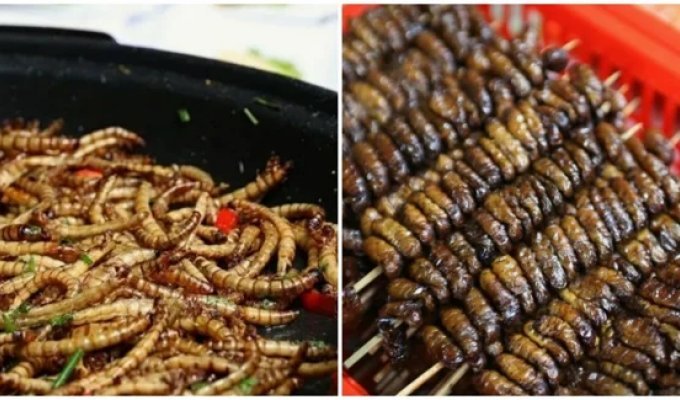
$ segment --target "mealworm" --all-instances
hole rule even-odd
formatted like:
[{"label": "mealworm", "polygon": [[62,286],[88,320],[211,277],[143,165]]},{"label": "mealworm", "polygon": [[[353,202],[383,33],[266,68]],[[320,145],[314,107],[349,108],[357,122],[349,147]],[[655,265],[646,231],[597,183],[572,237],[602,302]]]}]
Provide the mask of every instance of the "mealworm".
[{"label": "mealworm", "polygon": [[44,395],[48,393],[52,390],[52,383],[42,379],[26,378],[13,374],[0,374],[0,387],[8,387],[19,392],[26,393],[32,393],[40,395]]},{"label": "mealworm", "polygon": [[323,239],[319,252],[319,263],[318,261],[319,269],[327,282],[331,284],[336,289],[338,285],[337,246],[336,237],[337,233],[333,226],[332,228],[327,230],[332,233]]},{"label": "mealworm", "polygon": [[254,307],[242,306],[238,306],[237,311],[238,315],[247,322],[262,326],[268,326],[283,325],[291,322],[299,316],[299,311],[293,310],[283,310],[283,311],[264,309]]},{"label": "mealworm", "polygon": [[248,213],[258,214],[271,221],[276,227],[279,233],[279,244],[277,266],[277,274],[282,277],[292,265],[295,254],[295,236],[290,223],[277,215],[269,209],[261,205],[244,200],[234,200],[232,203],[235,208]]},{"label": "mealworm", "polygon": [[[162,305],[160,310],[156,313],[153,324],[150,329],[124,357],[116,361],[111,367],[91,375],[81,380],[64,387],[62,393],[67,394],[81,393],[84,391],[95,391],[110,384],[127,372],[138,366],[147,356],[159,338],[161,333],[167,325],[172,323],[177,313],[177,310],[168,310],[166,305]],[[148,323],[148,319],[144,318],[142,320]]]},{"label": "mealworm", "polygon": [[86,146],[104,139],[111,138],[118,138],[123,140],[140,146],[144,145],[144,140],[138,135],[121,127],[113,126],[94,131],[84,135],[78,139],[78,142],[81,147]]},{"label": "mealworm", "polygon": [[31,254],[44,255],[56,258],[69,263],[74,262],[77,260],[80,254],[76,249],[51,242],[10,242],[0,241],[0,254],[12,256],[20,256],[24,254]]},{"label": "mealworm", "polygon": [[80,310],[106,297],[109,293],[123,284],[125,280],[119,279],[115,279],[106,282],[106,283],[95,288],[85,290],[79,293],[75,296],[71,298],[62,300],[58,302],[36,307],[30,309],[27,314],[17,319],[17,323],[29,323],[33,320],[38,319],[45,319],[51,315],[59,315],[68,312],[72,312]]},{"label": "mealworm", "polygon": [[31,154],[38,154],[53,150],[63,152],[70,152],[76,147],[78,143],[76,139],[61,137],[41,137],[31,136],[27,137],[21,136],[0,136],[0,150],[16,150]]},{"label": "mealworm", "polygon": [[126,326],[114,330],[101,332],[89,337],[52,341],[32,342],[25,345],[19,349],[20,354],[25,357],[44,357],[58,355],[68,355],[74,353],[77,349],[82,348],[85,352],[109,347],[122,342],[144,331],[149,326],[149,320],[144,317],[135,320]]},{"label": "mealworm", "polygon": [[21,189],[11,186],[4,189],[2,195],[2,202],[7,203],[30,207],[34,206],[39,203],[36,197]]},{"label": "mealworm", "polygon": [[223,270],[210,261],[203,258],[197,258],[196,263],[197,267],[207,276],[209,280],[219,287],[231,289],[249,295],[253,295],[257,297],[294,297],[313,286],[318,280],[319,275],[317,270],[312,270],[300,276],[292,277],[276,277],[271,279],[242,277]]},{"label": "mealworm", "polygon": [[22,177],[16,181],[16,185],[20,188],[33,195],[38,197],[42,201],[46,202],[50,204],[54,203],[56,199],[56,192],[54,188],[47,184],[36,181],[31,180],[25,177]]},{"label": "mealworm", "polygon": [[146,277],[154,281],[166,284],[175,285],[184,289],[185,293],[209,294],[214,292],[213,286],[209,283],[203,280],[197,278],[183,270],[178,266],[173,267],[159,268],[143,268]]},{"label": "mealworm", "polygon": [[[273,224],[267,221],[262,221],[262,230],[264,237],[262,244],[257,252],[240,262],[228,271],[240,276],[253,277],[259,274],[269,261],[276,250],[279,240],[279,236],[278,232]],[[247,229],[246,227],[241,237],[245,236]]]},{"label": "mealworm", "polygon": [[174,185],[158,196],[155,201],[152,208],[153,214],[155,218],[160,219],[164,219],[169,209],[172,199],[176,196],[194,188],[196,188],[197,184],[190,182],[186,183],[182,183]]},{"label": "mealworm", "polygon": [[222,206],[228,205],[231,201],[236,199],[257,200],[261,198],[279,184],[286,178],[288,172],[293,165],[290,163],[281,163],[278,157],[271,157],[268,161],[264,171],[258,175],[254,181],[237,190],[226,194],[216,199],[216,203]]},{"label": "mealworm", "polygon": [[291,203],[271,208],[271,211],[279,215],[284,218],[291,219],[308,219],[317,217],[321,218],[325,218],[325,212],[323,208],[315,204],[307,203]]},{"label": "mealworm", "polygon": [[[271,357],[294,357],[300,350],[304,343],[281,340],[258,339],[257,344],[259,351],[264,355]],[[240,339],[233,338],[229,340],[217,342],[213,341],[208,342],[208,346],[214,350],[223,351],[232,351],[249,349],[254,343]],[[323,345],[310,345],[305,349],[305,357],[313,360],[330,359],[336,357],[336,352],[331,346]]]},{"label": "mealworm", "polygon": [[200,184],[200,188],[206,191],[210,191],[214,188],[215,184],[212,178],[208,173],[201,169],[197,167],[188,165],[183,165],[178,167],[178,171],[180,175],[191,180],[195,181]]},{"label": "mealworm", "polygon": [[100,224],[106,221],[103,214],[103,205],[106,201],[111,191],[115,186],[118,179],[116,175],[112,175],[105,180],[95,195],[94,199],[90,204],[88,211],[89,218],[92,223]]},{"label": "mealworm", "polygon": [[72,298],[78,291],[80,286],[78,281],[65,272],[55,269],[37,272],[28,283],[16,293],[11,308],[17,307],[25,301],[32,295],[44,287],[55,284],[59,285],[66,289],[65,298]]},{"label": "mealworm", "polygon": [[300,376],[305,377],[318,377],[327,375],[337,371],[337,360],[331,360],[315,363],[310,363],[304,362],[299,365],[297,372]]},{"label": "mealworm", "polygon": [[264,226],[262,231],[257,225],[249,225],[244,228],[240,234],[235,252],[236,257],[244,255],[253,248],[253,244],[262,232],[265,238],[265,242],[267,242],[267,235],[275,235],[277,239],[276,242],[278,242],[278,231],[276,231],[274,226],[270,223],[265,221],[266,226]]},{"label": "mealworm", "polygon": [[224,378],[219,379],[204,387],[198,390],[195,394],[200,396],[211,395],[228,390],[235,385],[252,374],[255,370],[259,361],[259,352],[255,351],[246,362],[242,364],[238,370],[232,372],[231,374]]}]

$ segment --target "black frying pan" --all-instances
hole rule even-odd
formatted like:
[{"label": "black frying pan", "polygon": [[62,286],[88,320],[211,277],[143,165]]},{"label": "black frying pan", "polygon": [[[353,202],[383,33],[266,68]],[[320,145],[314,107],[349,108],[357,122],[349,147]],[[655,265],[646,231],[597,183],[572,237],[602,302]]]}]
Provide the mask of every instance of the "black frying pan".
[{"label": "black frying pan", "polygon": [[[329,219],[337,221],[337,93],[302,82],[240,66],[183,55],[120,45],[105,34],[52,29],[0,27],[0,118],[36,118],[46,123],[57,118],[65,118],[67,133],[77,135],[109,125],[120,125],[141,134],[147,142],[147,151],[163,164],[178,163],[194,164],[208,171],[216,178],[237,187],[249,182],[273,153],[295,164],[286,183],[266,198],[265,203],[308,202],[320,204],[327,210]],[[304,312],[292,325],[269,329],[262,332],[268,337],[299,340],[315,339],[337,344],[336,319]],[[329,389],[330,379],[307,382],[300,394],[327,394]],[[177,114],[180,109],[188,110],[191,120],[187,123],[181,122]],[[258,96],[278,106],[274,109],[254,102]],[[246,106],[259,122],[255,126],[243,113]]]}]

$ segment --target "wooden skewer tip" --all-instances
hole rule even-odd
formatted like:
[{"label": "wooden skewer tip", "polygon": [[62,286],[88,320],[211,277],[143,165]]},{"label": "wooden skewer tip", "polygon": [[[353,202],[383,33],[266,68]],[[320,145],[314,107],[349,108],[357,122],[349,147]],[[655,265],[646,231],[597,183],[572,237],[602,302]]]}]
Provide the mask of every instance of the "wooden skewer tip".
[{"label": "wooden skewer tip", "polygon": [[633,114],[640,104],[640,99],[641,98],[637,97],[633,99],[623,108],[622,113],[623,114],[625,118]]},{"label": "wooden skewer tip", "polygon": [[454,387],[467,372],[470,369],[469,364],[465,363],[460,367],[451,375],[447,379],[441,386],[439,390],[433,395],[437,396],[441,396],[448,395],[452,387]]},{"label": "wooden skewer tip", "polygon": [[621,135],[621,138],[624,142],[628,140],[642,129],[643,125],[642,123],[638,123],[626,131]]},{"label": "wooden skewer tip", "polygon": [[680,131],[679,131],[675,133],[669,140],[670,147],[675,147],[679,142],[680,144]]},{"label": "wooden skewer tip", "polygon": [[371,283],[382,274],[382,269],[379,265],[369,272],[357,282],[355,283],[353,288],[355,292],[359,292]]},{"label": "wooden skewer tip", "polygon": [[411,394],[414,392],[440,371],[445,368],[444,364],[442,362],[438,362],[432,366],[427,370],[406,386],[400,391],[395,395],[400,396],[406,396]]},{"label": "wooden skewer tip", "polygon": [[619,79],[621,75],[621,71],[617,71],[613,73],[608,77],[604,80],[603,84],[608,87],[609,87],[613,84]]},{"label": "wooden skewer tip", "polygon": [[566,43],[562,46],[563,49],[567,51],[570,51],[576,48],[580,43],[580,39],[574,39]]}]

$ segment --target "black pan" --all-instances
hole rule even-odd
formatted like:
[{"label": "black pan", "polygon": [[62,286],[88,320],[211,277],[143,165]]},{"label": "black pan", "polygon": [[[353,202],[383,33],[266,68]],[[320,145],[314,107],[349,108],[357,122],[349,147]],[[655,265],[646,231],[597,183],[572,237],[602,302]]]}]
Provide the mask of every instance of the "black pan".
[{"label": "black pan", "polygon": [[[64,118],[67,134],[78,135],[109,125],[120,125],[141,134],[147,142],[147,151],[163,164],[186,163],[197,165],[212,173],[214,177],[237,187],[248,182],[273,153],[294,163],[294,168],[284,185],[266,198],[265,203],[272,204],[295,201],[318,203],[327,210],[329,219],[337,221],[337,93],[302,82],[240,66],[183,55],[120,45],[106,34],[50,29],[0,27],[0,118],[36,118],[46,123],[57,118]],[[292,325],[265,330],[267,337],[300,340],[313,339],[337,343],[336,319],[304,312]],[[329,389],[330,379],[307,382],[300,394],[327,394]],[[190,122],[182,123],[177,115],[180,109],[189,110]],[[255,126],[244,113],[246,106],[259,121]],[[255,98],[264,98],[276,107],[259,104]]]}]

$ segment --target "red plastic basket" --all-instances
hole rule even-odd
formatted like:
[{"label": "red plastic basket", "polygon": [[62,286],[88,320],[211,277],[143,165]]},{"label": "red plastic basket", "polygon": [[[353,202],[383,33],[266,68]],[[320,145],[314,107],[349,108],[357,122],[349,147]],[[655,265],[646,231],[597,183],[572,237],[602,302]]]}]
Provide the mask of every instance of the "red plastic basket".
[{"label": "red plastic basket", "polygon": [[[631,118],[644,124],[646,128],[661,128],[668,137],[680,130],[680,31],[647,10],[635,5],[480,5],[487,15],[494,14],[494,18],[507,30],[510,15],[520,15],[524,21],[540,20],[544,43],[560,45],[577,38],[581,43],[572,53],[579,59],[592,65],[602,79],[616,71],[621,71],[620,83],[629,85],[630,89],[627,98],[640,98],[640,106]],[[377,5],[355,4],[343,6],[343,30],[347,29],[349,20]],[[366,395],[366,391],[345,372],[343,378],[343,392],[347,395]],[[676,154],[673,170],[677,174],[680,170],[680,154]]]}]

